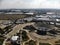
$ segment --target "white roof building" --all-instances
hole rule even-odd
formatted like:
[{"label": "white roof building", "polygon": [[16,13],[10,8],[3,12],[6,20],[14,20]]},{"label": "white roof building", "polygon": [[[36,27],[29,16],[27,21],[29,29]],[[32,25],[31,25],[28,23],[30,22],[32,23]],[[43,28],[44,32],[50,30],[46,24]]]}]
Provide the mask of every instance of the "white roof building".
[{"label": "white roof building", "polygon": [[14,41],[16,41],[18,38],[18,36],[12,36],[11,40]]},{"label": "white roof building", "polygon": [[47,14],[55,14],[55,12],[47,12]]}]

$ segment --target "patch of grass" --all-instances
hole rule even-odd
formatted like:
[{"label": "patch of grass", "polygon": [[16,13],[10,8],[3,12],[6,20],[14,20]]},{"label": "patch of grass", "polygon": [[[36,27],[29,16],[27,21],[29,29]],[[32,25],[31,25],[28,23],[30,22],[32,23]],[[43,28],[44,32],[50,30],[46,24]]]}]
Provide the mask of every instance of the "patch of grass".
[{"label": "patch of grass", "polygon": [[54,44],[56,45],[60,45],[60,44]]},{"label": "patch of grass", "polygon": [[29,38],[27,35],[27,33],[28,32],[24,31],[22,33],[22,39],[23,41],[27,41]]},{"label": "patch of grass", "polygon": [[25,45],[36,45],[36,42],[32,40],[28,41],[30,42],[25,43]]},{"label": "patch of grass", "polygon": [[60,43],[60,40],[59,40],[54,43]]},{"label": "patch of grass", "polygon": [[4,40],[3,38],[0,38],[0,45],[2,45]]},{"label": "patch of grass", "polygon": [[39,43],[39,45],[50,45],[52,44],[46,43]]}]

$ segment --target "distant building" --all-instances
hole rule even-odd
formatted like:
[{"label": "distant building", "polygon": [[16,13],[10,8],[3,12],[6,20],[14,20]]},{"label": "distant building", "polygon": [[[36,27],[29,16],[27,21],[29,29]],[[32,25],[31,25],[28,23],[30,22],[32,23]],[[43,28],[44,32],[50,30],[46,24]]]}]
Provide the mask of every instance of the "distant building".
[{"label": "distant building", "polygon": [[55,14],[55,12],[47,12],[47,14]]},{"label": "distant building", "polygon": [[24,20],[31,21],[33,20],[33,17],[27,17],[29,18],[24,18]]},{"label": "distant building", "polygon": [[16,24],[23,24],[24,22],[24,20],[22,19],[18,19],[16,22]]},{"label": "distant building", "polygon": [[32,15],[35,13],[26,13],[24,14]]},{"label": "distant building", "polygon": [[14,23],[10,20],[1,20],[0,24],[9,25],[7,24],[12,24]]},{"label": "distant building", "polygon": [[9,13],[4,13],[7,14],[24,14],[21,12],[7,12]]}]

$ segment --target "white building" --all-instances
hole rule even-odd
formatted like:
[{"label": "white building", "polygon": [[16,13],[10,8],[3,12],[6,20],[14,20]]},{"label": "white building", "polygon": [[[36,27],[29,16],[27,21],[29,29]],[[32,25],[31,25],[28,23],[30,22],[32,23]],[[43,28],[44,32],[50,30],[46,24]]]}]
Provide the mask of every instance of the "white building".
[{"label": "white building", "polygon": [[55,14],[55,12],[47,12],[47,14]]},{"label": "white building", "polygon": [[11,40],[14,41],[15,41],[20,37],[16,36],[12,36]]}]

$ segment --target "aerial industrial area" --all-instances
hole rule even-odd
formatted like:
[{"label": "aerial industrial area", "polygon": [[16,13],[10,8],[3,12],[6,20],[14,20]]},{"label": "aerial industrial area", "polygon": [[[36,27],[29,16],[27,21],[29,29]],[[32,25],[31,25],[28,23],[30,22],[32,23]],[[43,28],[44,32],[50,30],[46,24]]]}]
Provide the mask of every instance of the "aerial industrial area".
[{"label": "aerial industrial area", "polygon": [[0,45],[60,45],[60,10],[56,9],[58,10],[54,9],[7,9],[3,10],[0,10]]}]

